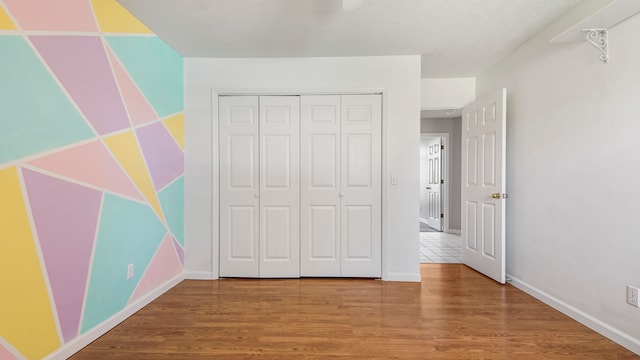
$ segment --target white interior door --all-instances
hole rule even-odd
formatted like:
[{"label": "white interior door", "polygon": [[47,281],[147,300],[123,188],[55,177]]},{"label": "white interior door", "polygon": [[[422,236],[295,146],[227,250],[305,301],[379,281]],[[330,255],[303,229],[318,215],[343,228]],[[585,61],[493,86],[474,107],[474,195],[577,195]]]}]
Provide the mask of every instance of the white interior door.
[{"label": "white interior door", "polygon": [[427,143],[427,170],[428,172],[426,190],[427,190],[427,201],[428,205],[427,212],[427,223],[429,227],[441,231],[442,229],[441,218],[443,214],[442,209],[441,183],[443,179],[442,174],[442,154],[441,150],[442,144],[442,139],[439,137],[431,140]]},{"label": "white interior door", "polygon": [[299,277],[300,209],[299,150],[300,109],[298,96],[259,96],[260,114],[259,118],[260,154],[260,190],[259,194],[260,220],[260,277]]},{"label": "white interior door", "polygon": [[470,267],[501,283],[505,283],[505,216],[504,211],[506,194],[505,190],[506,110],[506,88],[463,108],[462,145],[462,218],[463,262]]},{"label": "white interior door", "polygon": [[301,276],[341,276],[340,261],[340,183],[341,175],[340,160],[341,148],[340,95],[301,96],[301,236]]},{"label": "white interior door", "polygon": [[428,150],[428,140],[424,138],[421,138],[420,149],[420,217],[420,221],[428,225],[429,207],[429,173]]},{"label": "white interior door", "polygon": [[381,277],[381,271],[381,95],[341,95],[341,184],[339,196],[341,197],[341,275],[347,277]]},{"label": "white interior door", "polygon": [[219,98],[219,122],[220,216],[220,277],[259,277],[259,197],[258,96],[225,96]]}]

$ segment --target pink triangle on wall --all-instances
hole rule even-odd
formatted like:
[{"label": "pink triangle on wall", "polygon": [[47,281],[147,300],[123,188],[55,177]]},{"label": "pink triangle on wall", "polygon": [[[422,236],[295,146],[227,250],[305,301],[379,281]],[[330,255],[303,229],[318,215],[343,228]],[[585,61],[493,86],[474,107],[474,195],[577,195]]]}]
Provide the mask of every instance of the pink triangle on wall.
[{"label": "pink triangle on wall", "polygon": [[10,350],[5,347],[4,347],[2,343],[0,343],[0,359],[5,360],[19,360],[19,357],[18,357],[11,352]]},{"label": "pink triangle on wall", "polygon": [[23,30],[66,31],[98,32],[98,28],[93,13],[90,2],[86,0],[59,0],[53,1],[31,0],[4,0],[6,6]]},{"label": "pink triangle on wall", "polygon": [[28,164],[41,169],[86,183],[99,188],[136,199],[144,201],[144,198],[136,188],[133,183],[110,154],[104,145],[98,140],[81,145],[46,156],[39,158],[28,163]]},{"label": "pink triangle on wall", "polygon": [[119,85],[121,94],[129,114],[131,121],[134,125],[139,125],[158,119],[158,116],[142,93],[137,87],[117,58],[109,48],[106,49],[116,78]]},{"label": "pink triangle on wall", "polygon": [[171,236],[167,234],[158,249],[154,257],[151,261],[128,303],[134,302],[182,272],[183,270],[182,264],[179,259],[173,246]]}]

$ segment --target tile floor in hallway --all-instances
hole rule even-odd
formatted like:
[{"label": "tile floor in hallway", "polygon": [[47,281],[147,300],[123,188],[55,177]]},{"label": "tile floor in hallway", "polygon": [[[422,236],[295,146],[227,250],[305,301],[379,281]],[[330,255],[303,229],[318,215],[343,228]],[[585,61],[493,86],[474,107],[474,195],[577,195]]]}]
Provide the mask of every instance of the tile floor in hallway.
[{"label": "tile floor in hallway", "polygon": [[461,243],[461,239],[460,235],[440,232],[420,232],[420,263],[462,263]]}]

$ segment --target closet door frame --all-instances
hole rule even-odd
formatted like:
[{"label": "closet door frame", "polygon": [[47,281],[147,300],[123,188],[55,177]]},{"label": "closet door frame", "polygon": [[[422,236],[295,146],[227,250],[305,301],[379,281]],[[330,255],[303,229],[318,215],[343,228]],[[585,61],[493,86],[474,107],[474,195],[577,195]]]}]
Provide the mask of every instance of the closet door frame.
[{"label": "closet door frame", "polygon": [[384,280],[388,278],[387,263],[389,237],[387,233],[387,223],[389,216],[386,209],[388,190],[390,183],[390,173],[387,166],[387,134],[388,130],[386,109],[387,97],[385,88],[345,88],[315,88],[311,89],[301,88],[284,89],[278,88],[241,88],[237,89],[221,88],[211,88],[211,105],[210,114],[213,125],[209,135],[213,141],[211,158],[213,162],[211,177],[212,186],[211,219],[211,276],[205,279],[220,279],[220,170],[218,163],[220,154],[218,119],[219,108],[218,103],[219,97],[236,95],[243,96],[253,95],[258,96],[265,96],[288,95],[292,96],[313,95],[358,95],[375,94],[381,96],[381,155],[381,222],[380,226],[381,236],[381,279]]}]

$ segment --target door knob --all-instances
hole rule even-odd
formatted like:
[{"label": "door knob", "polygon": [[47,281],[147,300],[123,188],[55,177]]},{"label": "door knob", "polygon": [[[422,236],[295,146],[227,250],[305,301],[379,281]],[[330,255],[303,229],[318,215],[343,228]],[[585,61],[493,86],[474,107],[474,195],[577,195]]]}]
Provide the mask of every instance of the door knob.
[{"label": "door knob", "polygon": [[508,194],[504,193],[503,194],[499,193],[493,193],[492,196],[492,198],[497,199],[504,198],[504,199],[508,198]]},{"label": "door knob", "polygon": [[340,192],[339,195],[340,197],[344,197],[344,193]]},{"label": "door knob", "polygon": [[254,196],[255,198],[259,198],[261,196],[257,193],[255,193]]}]

